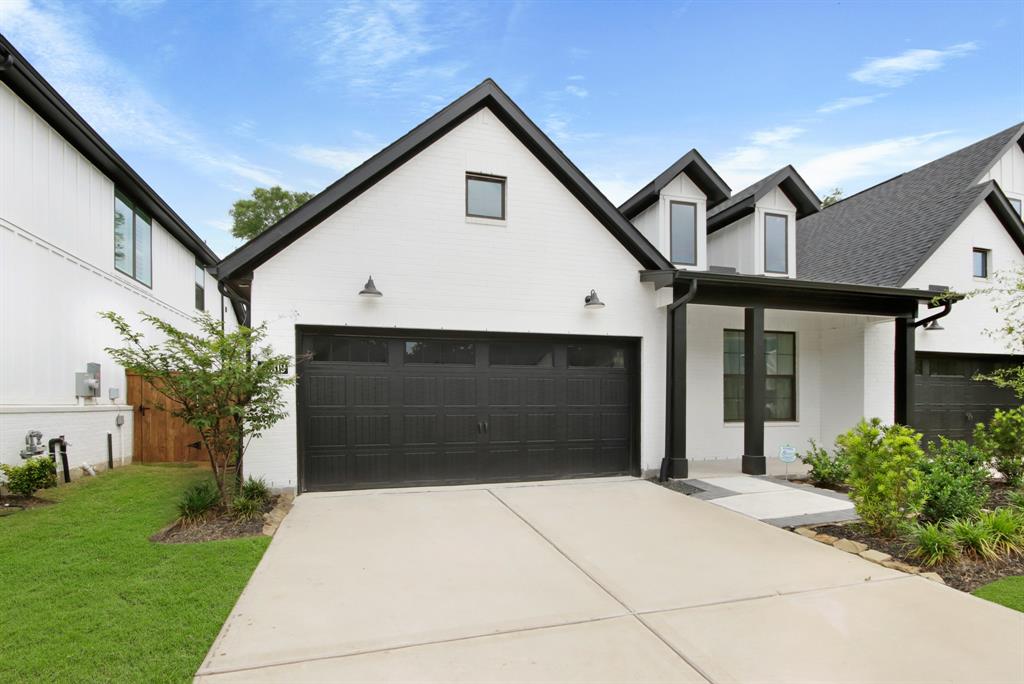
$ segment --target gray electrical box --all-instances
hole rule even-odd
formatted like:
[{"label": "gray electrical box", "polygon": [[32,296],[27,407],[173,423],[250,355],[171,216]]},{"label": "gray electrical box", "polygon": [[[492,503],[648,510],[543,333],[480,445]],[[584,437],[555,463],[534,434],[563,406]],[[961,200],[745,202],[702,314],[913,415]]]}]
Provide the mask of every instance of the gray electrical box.
[{"label": "gray electrical box", "polygon": [[117,400],[120,396],[120,389],[116,387],[108,388],[108,396],[110,400]]},{"label": "gray electrical box", "polygon": [[88,363],[86,372],[79,372],[75,374],[76,386],[76,397],[99,397],[101,394],[101,379],[100,364],[96,363]]}]

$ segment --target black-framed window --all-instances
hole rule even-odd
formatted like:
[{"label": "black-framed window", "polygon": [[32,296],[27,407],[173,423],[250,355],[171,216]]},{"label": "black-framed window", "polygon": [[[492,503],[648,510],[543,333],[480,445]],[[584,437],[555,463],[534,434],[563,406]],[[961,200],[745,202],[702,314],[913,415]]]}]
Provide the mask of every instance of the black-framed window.
[{"label": "black-framed window", "polygon": [[466,173],[466,216],[471,217],[495,219],[501,220],[505,219],[506,209],[506,179],[503,177]]},{"label": "black-framed window", "polygon": [[670,201],[670,242],[671,260],[674,264],[687,265],[697,265],[697,206],[693,203],[677,201]]},{"label": "black-framed window", "polygon": [[[765,419],[771,421],[796,421],[796,352],[794,332],[766,331],[764,335],[765,341],[766,386],[765,399]],[[745,333],[741,330],[724,330],[724,419],[728,422],[741,422],[744,417],[744,345]]]},{"label": "black-framed window", "polygon": [[788,217],[784,215],[767,213],[764,217],[764,270],[768,273],[788,273]]},{"label": "black-framed window", "polygon": [[424,340],[422,341],[406,341],[404,347],[404,362],[411,364],[445,364],[474,365],[476,360],[476,349],[474,343],[454,340]]},{"label": "black-framed window", "polygon": [[551,367],[553,363],[553,347],[551,343],[522,341],[508,342],[500,342],[496,341],[489,344],[490,366],[526,366]]},{"label": "black-framed window", "polygon": [[318,362],[370,363],[385,364],[388,360],[388,340],[375,338],[340,336],[335,335],[324,334],[320,335],[307,335],[303,337],[303,353],[311,355],[311,361]]},{"label": "black-framed window", "polygon": [[152,287],[152,228],[151,219],[120,193],[115,192],[114,216],[114,264],[116,269],[148,287]]},{"label": "black-framed window", "polygon": [[626,348],[617,345],[594,343],[596,344],[567,344],[567,363],[570,368],[596,367],[621,369],[626,367]]},{"label": "black-framed window", "polygon": [[1015,198],[1009,197],[1008,200],[1015,210],[1018,215],[1024,217],[1024,202],[1019,198]]},{"label": "black-framed window", "polygon": [[200,311],[205,311],[205,275],[206,273],[204,265],[196,258],[194,267],[195,289],[195,308]]},{"label": "black-framed window", "polygon": [[973,276],[979,278],[988,278],[990,270],[990,250],[978,248],[974,248],[973,253]]}]

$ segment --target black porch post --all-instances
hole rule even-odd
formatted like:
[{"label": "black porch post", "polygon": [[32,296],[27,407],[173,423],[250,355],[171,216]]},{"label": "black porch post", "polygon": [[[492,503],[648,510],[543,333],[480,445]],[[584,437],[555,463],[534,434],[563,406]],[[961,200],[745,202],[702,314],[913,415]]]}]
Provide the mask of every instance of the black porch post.
[{"label": "black porch post", "polygon": [[764,453],[764,423],[766,379],[764,328],[764,308],[759,306],[745,309],[744,362],[744,450],[742,458],[742,472],[751,475],[766,475],[766,461]]},{"label": "black porch post", "polygon": [[895,351],[894,366],[895,380],[894,397],[895,401],[894,412],[894,421],[899,424],[908,425],[911,419],[914,403],[915,345],[915,333],[916,329],[909,318],[900,317],[895,319]]},{"label": "black porch post", "polygon": [[687,319],[687,307],[685,303],[668,309],[668,355],[669,359],[667,423],[667,454],[668,472],[664,475],[671,478],[688,478],[688,462],[686,456],[686,365],[687,343],[686,329]]}]

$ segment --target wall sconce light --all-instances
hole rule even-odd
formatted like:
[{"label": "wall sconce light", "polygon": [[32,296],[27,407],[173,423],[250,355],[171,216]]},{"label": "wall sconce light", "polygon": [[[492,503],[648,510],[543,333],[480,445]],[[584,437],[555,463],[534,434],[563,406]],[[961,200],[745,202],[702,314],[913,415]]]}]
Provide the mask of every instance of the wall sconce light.
[{"label": "wall sconce light", "polygon": [[368,279],[362,290],[358,294],[363,297],[369,297],[378,298],[384,295],[377,289],[371,275]]},{"label": "wall sconce light", "polygon": [[941,331],[945,329],[944,327],[939,324],[938,320],[932,320],[929,324],[925,326],[925,330],[934,331]]},{"label": "wall sconce light", "polygon": [[602,308],[606,306],[598,297],[595,290],[592,289],[589,295],[585,296],[585,308],[592,309]]}]

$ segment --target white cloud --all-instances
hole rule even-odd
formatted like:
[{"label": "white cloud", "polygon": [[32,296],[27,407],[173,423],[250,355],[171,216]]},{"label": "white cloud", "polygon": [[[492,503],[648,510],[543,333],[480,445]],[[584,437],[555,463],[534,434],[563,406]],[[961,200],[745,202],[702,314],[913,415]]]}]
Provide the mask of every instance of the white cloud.
[{"label": "white cloud", "polygon": [[794,126],[780,126],[773,129],[769,129],[755,132],[750,137],[751,142],[755,145],[760,146],[769,146],[780,145],[791,141],[805,131],[804,129]]},{"label": "white cloud", "polygon": [[870,177],[878,179],[907,171],[937,158],[959,147],[964,141],[951,135],[951,131],[937,131],[918,135],[893,138],[822,152],[802,160],[797,168],[810,185],[816,188],[849,187],[852,182]]},{"label": "white cloud", "polygon": [[33,63],[40,71],[88,122],[115,146],[165,154],[208,174],[220,176],[222,184],[244,179],[262,185],[276,184],[275,172],[212,145],[152,96],[125,67],[109,58],[92,40],[86,27],[64,7],[37,5],[29,0],[3,0],[0,4],[0,22],[7,36],[32,57]]},{"label": "white cloud", "polygon": [[302,161],[340,173],[347,173],[373,155],[377,151],[367,148],[358,148],[352,149],[344,148],[321,147],[310,145],[302,145],[289,150],[292,156]]},{"label": "white cloud", "polygon": [[573,84],[570,84],[565,87],[565,91],[569,94],[579,98],[585,98],[590,94],[584,87]]},{"label": "white cloud", "polygon": [[139,17],[159,7],[164,4],[165,0],[103,0],[105,4],[111,7],[114,11],[127,16],[134,17]]},{"label": "white cloud", "polygon": [[887,87],[898,87],[906,84],[920,73],[939,70],[948,60],[965,56],[978,49],[975,42],[966,42],[951,46],[943,50],[927,49],[912,49],[892,57],[871,59],[850,75],[854,80],[864,83]]},{"label": "white cloud", "polygon": [[885,95],[883,93],[861,96],[843,97],[823,105],[817,109],[818,113],[823,114],[836,112],[863,106],[873,103]]}]

